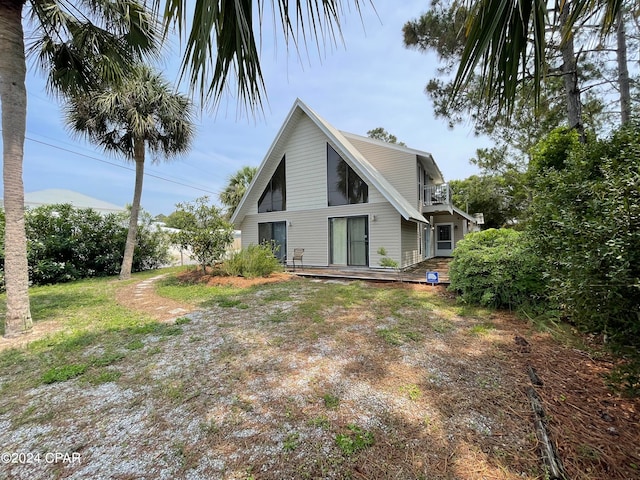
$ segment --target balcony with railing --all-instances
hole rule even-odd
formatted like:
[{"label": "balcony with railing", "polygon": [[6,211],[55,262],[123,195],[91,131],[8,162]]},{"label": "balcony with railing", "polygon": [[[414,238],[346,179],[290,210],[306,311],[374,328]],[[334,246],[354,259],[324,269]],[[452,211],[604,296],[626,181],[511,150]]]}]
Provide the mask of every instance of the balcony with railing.
[{"label": "balcony with railing", "polygon": [[452,192],[450,186],[447,184],[442,184],[438,185],[428,185],[424,187],[423,204],[423,213],[432,212],[444,212],[442,211],[452,212],[453,205],[452,202]]}]

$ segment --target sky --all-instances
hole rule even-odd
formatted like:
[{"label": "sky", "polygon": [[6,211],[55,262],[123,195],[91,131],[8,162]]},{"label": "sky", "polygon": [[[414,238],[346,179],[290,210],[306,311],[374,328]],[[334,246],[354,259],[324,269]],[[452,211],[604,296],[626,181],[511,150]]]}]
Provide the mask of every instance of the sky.
[{"label": "sky", "polygon": [[[430,101],[423,91],[428,79],[435,75],[437,64],[435,56],[405,49],[402,42],[402,25],[426,11],[429,0],[395,2],[376,0],[375,10],[366,4],[361,16],[355,11],[346,11],[342,19],[344,44],[328,45],[319,52],[314,44],[308,44],[308,53],[298,54],[292,48],[287,49],[282,38],[275,35],[270,20],[264,24],[261,47],[261,59],[267,94],[263,113],[251,118],[238,110],[236,99],[228,97],[216,112],[206,109],[197,117],[197,133],[190,152],[170,162],[147,163],[141,206],[153,215],[172,213],[177,202],[188,202],[206,194],[216,203],[230,176],[245,165],[258,166],[262,161],[295,100],[299,98],[336,128],[361,135],[374,128],[383,127],[410,147],[432,153],[446,180],[462,179],[478,172],[469,162],[477,149],[491,145],[488,139],[475,137],[471,124],[449,129],[445,120],[435,119]],[[59,103],[47,94],[41,73],[30,67],[27,80],[28,108],[24,163],[25,193],[46,189],[68,189],[122,206],[132,202],[134,182],[134,166],[113,155],[103,153],[99,148],[71,136],[65,127]],[[168,80],[176,81],[180,57],[179,43],[175,40],[166,54],[161,69]]]}]

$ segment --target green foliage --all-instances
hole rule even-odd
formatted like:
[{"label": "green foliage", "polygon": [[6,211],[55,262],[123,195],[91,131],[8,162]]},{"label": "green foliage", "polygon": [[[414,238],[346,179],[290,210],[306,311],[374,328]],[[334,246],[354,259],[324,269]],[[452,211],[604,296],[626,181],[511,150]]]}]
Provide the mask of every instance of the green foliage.
[{"label": "green foliage", "polygon": [[462,180],[454,180],[449,182],[452,192],[452,202],[459,208],[472,214],[477,212],[483,213],[485,223],[482,228],[499,228],[513,224],[514,220],[522,216],[526,199],[526,192],[521,177],[524,175],[512,169],[509,174],[497,175],[484,175],[480,176],[474,175]]},{"label": "green foliage", "polygon": [[283,442],[283,450],[286,452],[291,452],[297,449],[299,445],[300,441],[299,434],[296,432],[287,435]]},{"label": "green foliage", "polygon": [[182,248],[190,251],[204,269],[222,259],[233,240],[233,226],[225,220],[220,209],[208,203],[209,199],[206,195],[192,202],[180,203],[176,205],[177,221],[174,227],[180,230],[172,235],[173,242]]},{"label": "green foliage", "polygon": [[228,183],[223,192],[221,192],[219,196],[221,203],[227,207],[226,215],[229,219],[233,214],[257,172],[257,167],[244,166],[228,179]]},{"label": "green foliage", "polygon": [[382,127],[378,127],[371,130],[367,131],[367,136],[370,138],[380,140],[389,143],[396,144],[400,146],[406,146],[405,142],[399,142],[396,136],[388,132]]},{"label": "green foliage", "polygon": [[338,447],[345,456],[350,456],[371,446],[374,444],[374,438],[372,433],[364,430],[360,427],[354,424],[348,424],[346,433],[341,433],[336,435],[335,440]]},{"label": "green foliage", "polygon": [[[152,224],[153,220],[147,212],[141,210],[139,214],[138,223],[137,236],[132,266],[132,271],[136,272],[156,269],[168,264],[170,258],[169,251],[170,239],[168,234]],[[126,242],[126,230],[123,236]]]},{"label": "green foliage", "polygon": [[65,381],[82,375],[87,370],[87,365],[83,364],[70,364],[60,367],[54,367],[44,372],[41,379],[43,383],[48,384]]},{"label": "green foliage", "polygon": [[335,409],[339,407],[340,401],[339,397],[336,396],[330,393],[328,393],[323,395],[323,402],[325,407],[329,409]]},{"label": "green foliage", "polygon": [[576,150],[580,144],[579,135],[577,131],[569,129],[565,127],[561,127],[554,130],[532,148],[531,157],[529,164],[529,171],[533,174],[538,174],[550,169],[554,169],[559,171],[564,169],[568,158],[571,151]]},{"label": "green foliage", "polygon": [[253,244],[238,252],[236,252],[224,263],[224,269],[227,274],[235,276],[243,276],[248,278],[261,277],[265,277],[274,272],[282,270],[282,266],[277,258],[274,254],[272,246],[268,244],[257,245]]},{"label": "green foliage", "polygon": [[179,229],[181,226],[193,221],[195,223],[195,219],[188,213],[182,210],[177,210],[165,217],[164,222],[166,227]]},{"label": "green foliage", "polygon": [[640,345],[640,128],[636,126],[616,132],[609,139],[598,141],[590,139],[585,146],[572,142],[564,149],[562,139],[555,135],[538,147],[537,175],[533,180],[535,185],[529,228],[538,255],[544,262],[550,288],[549,297],[575,324],[588,331],[603,333],[616,343]]},{"label": "green foliage", "polygon": [[[32,284],[51,284],[98,276],[108,276],[118,274],[121,265],[127,233],[126,214],[114,214],[102,215],[91,209],[78,209],[69,204],[41,206],[27,212],[25,217],[28,246],[29,277]],[[151,225],[151,217],[147,214],[143,214],[138,228],[136,248],[134,252],[133,271],[139,271],[157,268],[168,261],[168,242],[165,234]],[[4,238],[4,212],[0,211],[0,237]],[[0,261],[4,267],[4,249],[0,254]]]},{"label": "green foliage", "polygon": [[450,270],[451,289],[459,292],[464,301],[485,306],[516,308],[536,300],[542,295],[544,288],[541,265],[531,249],[524,233],[509,229],[491,229],[481,232],[471,233],[457,244]]},{"label": "green foliage", "polygon": [[636,397],[640,396],[640,359],[636,352],[635,357],[614,367],[610,374],[608,376],[610,386],[624,394],[632,397]]},{"label": "green foliage", "polygon": [[377,251],[378,254],[382,257],[379,262],[381,267],[385,267],[397,269],[399,267],[399,263],[393,259],[389,257],[386,256],[387,252],[385,248],[384,247],[380,247]]}]

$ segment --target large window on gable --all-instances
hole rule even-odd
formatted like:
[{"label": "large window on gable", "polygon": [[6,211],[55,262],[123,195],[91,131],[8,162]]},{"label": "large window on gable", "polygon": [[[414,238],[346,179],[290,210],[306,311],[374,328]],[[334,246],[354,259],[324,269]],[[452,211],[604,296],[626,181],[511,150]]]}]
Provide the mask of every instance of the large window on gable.
[{"label": "large window on gable", "polygon": [[282,211],[286,210],[286,188],[285,165],[285,157],[283,157],[281,161],[262,194],[258,202],[258,212],[261,213],[276,211]]},{"label": "large window on gable", "polygon": [[368,186],[358,175],[340,156],[328,143],[327,146],[327,176],[328,198],[328,205],[332,206],[364,203],[368,203]]}]

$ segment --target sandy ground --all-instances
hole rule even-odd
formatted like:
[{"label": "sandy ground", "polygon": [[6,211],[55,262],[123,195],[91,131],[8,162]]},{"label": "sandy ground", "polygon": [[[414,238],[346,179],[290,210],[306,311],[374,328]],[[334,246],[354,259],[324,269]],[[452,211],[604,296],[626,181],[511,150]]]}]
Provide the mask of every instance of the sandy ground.
[{"label": "sandy ground", "polygon": [[[613,364],[559,344],[506,313],[496,312],[482,329],[475,318],[444,313],[422,301],[387,315],[371,308],[351,308],[327,304],[322,322],[308,318],[298,310],[305,298],[321,294],[324,282],[300,280],[282,296],[276,288],[257,290],[242,297],[243,305],[230,308],[214,306],[203,311],[156,296],[151,282],[132,285],[117,295],[120,301],[170,322],[172,315],[189,318],[176,336],[145,336],[143,348],[127,353],[127,360],[109,367],[122,374],[117,381],[95,386],[75,380],[32,388],[21,398],[6,396],[0,401],[0,452],[31,454],[31,462],[2,462],[1,479],[296,479],[300,478],[419,479],[544,479],[525,388],[530,384],[526,367],[533,366],[545,384],[537,388],[547,410],[551,435],[572,479],[640,479],[639,403],[612,394],[602,377]],[[355,442],[368,434],[373,443],[350,455],[339,446],[338,437]],[[384,340],[382,332],[402,332],[408,318],[412,321],[411,337],[399,337],[396,344]],[[424,287],[365,285],[367,289],[413,288],[445,295],[441,290]],[[0,375],[0,387],[8,380]]]}]

